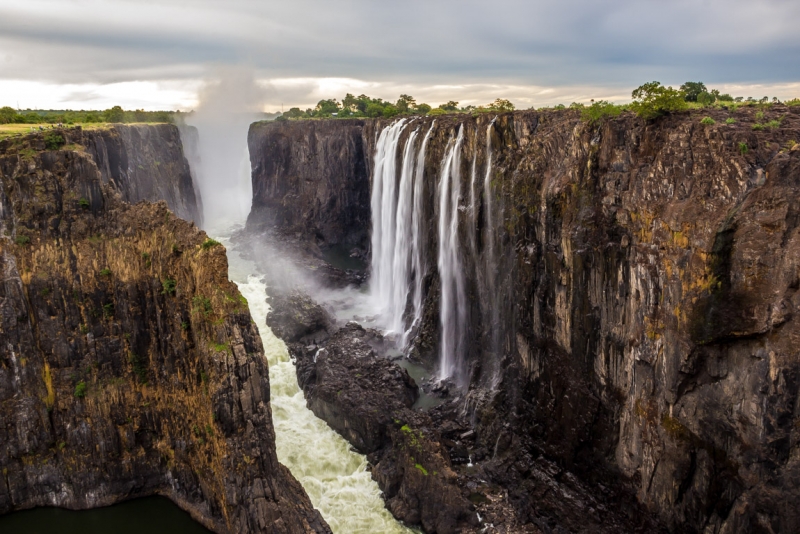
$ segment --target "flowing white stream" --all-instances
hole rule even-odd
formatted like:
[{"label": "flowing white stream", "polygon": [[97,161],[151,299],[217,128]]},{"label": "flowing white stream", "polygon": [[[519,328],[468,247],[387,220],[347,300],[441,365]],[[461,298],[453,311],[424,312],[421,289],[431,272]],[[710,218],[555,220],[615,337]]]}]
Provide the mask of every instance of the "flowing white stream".
[{"label": "flowing white stream", "polygon": [[439,210],[438,233],[439,240],[438,267],[441,283],[440,316],[441,329],[439,378],[443,379],[455,376],[458,380],[461,369],[460,362],[463,350],[463,333],[466,326],[466,296],[464,278],[459,258],[458,217],[461,194],[461,146],[464,138],[463,125],[460,125],[456,140],[449,143],[442,164],[439,182]]},{"label": "flowing white stream", "polygon": [[412,219],[412,248],[411,253],[414,284],[412,298],[414,315],[410,328],[405,332],[403,341],[404,347],[407,342],[407,337],[411,329],[419,325],[422,317],[422,294],[424,274],[424,250],[423,227],[424,207],[423,203],[424,185],[424,169],[427,143],[435,126],[436,121],[433,121],[421,144],[418,154],[414,180],[414,189]]},{"label": "flowing white stream", "polygon": [[258,327],[269,365],[272,414],[276,438],[278,458],[303,485],[312,502],[336,534],[409,533],[415,532],[397,522],[385,508],[379,487],[368,472],[366,457],[352,451],[348,443],[307,408],[303,394],[297,383],[294,366],[291,362],[285,344],[273,334],[265,322],[270,306],[266,303],[267,286],[257,272],[256,263],[242,258],[231,248],[229,239],[223,236],[218,239],[228,247],[229,277],[237,284],[242,295],[247,298],[252,316]]}]

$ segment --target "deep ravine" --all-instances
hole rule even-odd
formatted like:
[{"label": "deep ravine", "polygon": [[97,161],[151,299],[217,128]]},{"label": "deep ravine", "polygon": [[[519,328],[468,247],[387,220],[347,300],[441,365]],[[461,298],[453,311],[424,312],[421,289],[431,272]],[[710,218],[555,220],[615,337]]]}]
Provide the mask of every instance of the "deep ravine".
[{"label": "deep ravine", "polygon": [[336,534],[375,533],[398,534],[415,532],[397,522],[385,508],[380,489],[369,471],[366,457],[352,450],[350,444],[307,408],[304,396],[297,383],[296,373],[285,344],[273,334],[266,321],[269,308],[266,298],[269,290],[255,262],[244,258],[230,243],[229,232],[220,232],[224,234],[217,238],[228,246],[229,276],[238,286],[240,291],[248,300],[250,311],[261,335],[265,356],[269,364],[272,414],[275,431],[278,458],[302,484],[313,503]]}]

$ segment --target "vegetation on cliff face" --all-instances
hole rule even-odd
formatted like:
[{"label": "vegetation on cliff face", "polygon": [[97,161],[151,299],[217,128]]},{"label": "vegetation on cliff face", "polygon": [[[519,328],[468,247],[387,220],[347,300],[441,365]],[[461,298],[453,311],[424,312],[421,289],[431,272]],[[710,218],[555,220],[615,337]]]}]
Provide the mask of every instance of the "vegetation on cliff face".
[{"label": "vegetation on cliff face", "polygon": [[[7,140],[0,147],[0,265],[5,277],[0,293],[0,418],[8,423],[0,430],[0,513],[44,504],[86,509],[153,493],[166,495],[216,532],[330,532],[297,482],[276,460],[270,411],[268,373],[258,333],[235,285],[228,280],[224,246],[203,249],[205,233],[169,212],[165,203],[126,205],[103,180],[95,160],[86,150],[33,150]],[[193,309],[194,299],[203,298],[203,311]],[[31,138],[25,146],[36,147],[41,141]]]}]

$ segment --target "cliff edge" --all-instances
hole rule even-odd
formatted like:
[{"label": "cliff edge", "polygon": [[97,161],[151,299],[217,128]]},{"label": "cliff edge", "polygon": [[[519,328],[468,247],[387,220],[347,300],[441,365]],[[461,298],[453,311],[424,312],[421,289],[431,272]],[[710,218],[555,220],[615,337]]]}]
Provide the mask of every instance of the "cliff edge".
[{"label": "cliff edge", "polygon": [[[90,134],[67,129],[0,141],[0,267],[3,273],[0,304],[0,513],[37,506],[91,508],[151,494],[164,494],[215,532],[331,532],[299,484],[277,460],[269,400],[268,370],[261,343],[246,302],[228,277],[225,250],[192,224],[177,217],[164,202],[127,204],[136,186],[122,187],[111,169],[97,153],[114,154],[108,145],[115,132]],[[159,127],[145,134],[162,136]],[[164,160],[161,165],[183,165]],[[140,128],[129,135],[144,135]]]}]

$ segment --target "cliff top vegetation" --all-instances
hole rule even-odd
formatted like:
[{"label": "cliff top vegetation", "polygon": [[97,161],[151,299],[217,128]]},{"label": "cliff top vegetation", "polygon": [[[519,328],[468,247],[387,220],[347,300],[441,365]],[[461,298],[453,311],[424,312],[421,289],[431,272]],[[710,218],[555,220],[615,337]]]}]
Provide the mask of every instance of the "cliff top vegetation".
[{"label": "cliff top vegetation", "polygon": [[[584,120],[595,123],[606,117],[616,116],[626,110],[634,111],[643,118],[650,119],[666,114],[683,110],[710,107],[723,107],[727,109],[735,109],[740,106],[762,106],[780,102],[776,97],[770,98],[765,96],[760,99],[723,94],[718,89],[710,89],[702,82],[686,82],[677,89],[664,86],[659,82],[655,81],[644,84],[633,91],[631,103],[618,105],[604,100],[592,100],[589,105],[574,102],[568,106],[561,104],[555,106],[538,108],[542,110],[579,109]],[[510,100],[497,98],[494,102],[480,106],[460,106],[458,101],[449,101],[434,108],[425,103],[417,103],[415,98],[409,95],[401,94],[396,102],[387,101],[362,94],[357,97],[349,93],[340,101],[333,99],[320,100],[315,108],[301,109],[295,106],[284,113],[275,120],[302,120],[332,118],[389,118],[406,115],[435,115],[465,113],[483,113],[512,111],[516,108]],[[784,102],[788,105],[800,105],[800,98]]]}]

